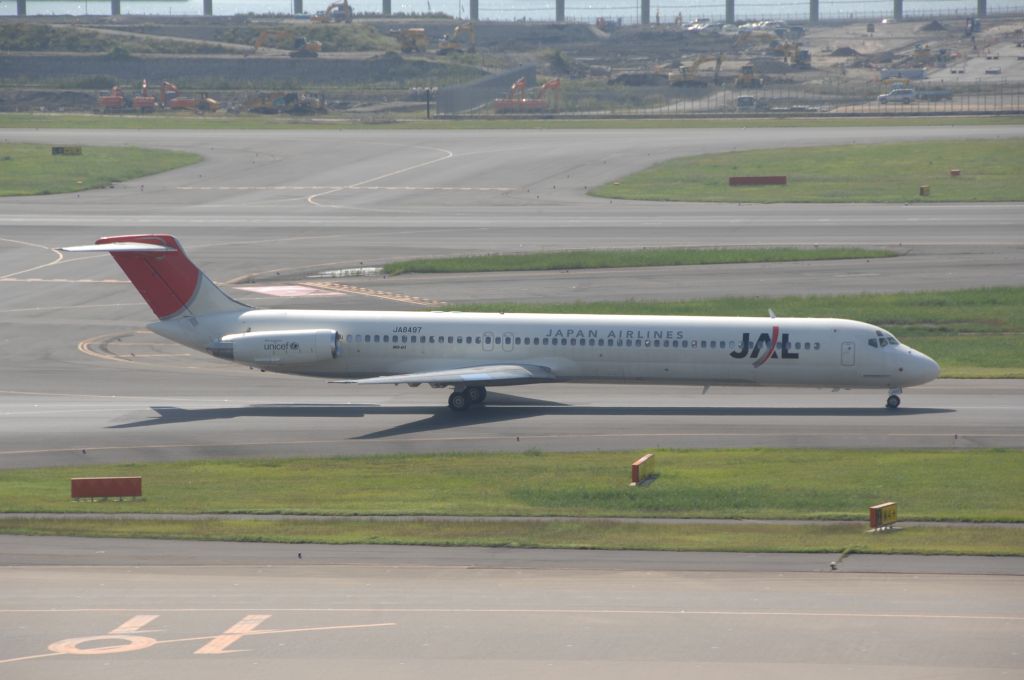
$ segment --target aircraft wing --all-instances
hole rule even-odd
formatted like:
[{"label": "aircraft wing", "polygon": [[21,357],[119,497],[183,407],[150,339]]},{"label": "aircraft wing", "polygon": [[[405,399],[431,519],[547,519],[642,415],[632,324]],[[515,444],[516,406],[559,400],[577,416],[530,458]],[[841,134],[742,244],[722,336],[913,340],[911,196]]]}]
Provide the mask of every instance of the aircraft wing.
[{"label": "aircraft wing", "polygon": [[406,384],[415,385],[426,383],[436,386],[450,385],[455,386],[474,384],[483,385],[506,385],[556,381],[558,378],[551,370],[543,366],[519,364],[505,364],[501,365],[485,365],[462,368],[373,377],[361,379],[328,381],[334,383],[361,384]]}]

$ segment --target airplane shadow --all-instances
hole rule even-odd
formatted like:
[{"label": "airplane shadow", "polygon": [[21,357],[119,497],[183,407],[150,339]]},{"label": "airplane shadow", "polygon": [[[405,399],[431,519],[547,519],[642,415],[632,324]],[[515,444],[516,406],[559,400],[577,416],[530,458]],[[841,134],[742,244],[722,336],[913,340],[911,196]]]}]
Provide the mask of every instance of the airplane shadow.
[{"label": "airplane shadow", "polygon": [[826,407],[741,407],[715,406],[711,407],[635,406],[576,406],[555,402],[492,393],[486,405],[475,407],[460,413],[453,412],[446,405],[428,406],[384,406],[377,404],[269,404],[228,407],[188,409],[170,406],[152,406],[155,417],[113,425],[108,429],[126,429],[205,421],[222,421],[239,418],[359,418],[391,415],[424,416],[417,420],[356,437],[368,440],[482,424],[496,423],[549,415],[614,417],[623,416],[726,418],[759,417],[786,418],[857,417],[901,417],[929,414],[953,413],[953,409],[931,408],[903,408],[888,411],[882,407],[860,408]]}]

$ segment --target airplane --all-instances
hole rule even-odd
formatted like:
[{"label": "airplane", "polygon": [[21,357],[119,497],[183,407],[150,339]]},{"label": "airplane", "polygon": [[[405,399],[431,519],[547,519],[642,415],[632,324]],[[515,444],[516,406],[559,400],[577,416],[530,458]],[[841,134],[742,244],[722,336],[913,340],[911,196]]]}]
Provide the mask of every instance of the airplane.
[{"label": "airplane", "polygon": [[427,385],[452,388],[447,405],[456,412],[484,402],[489,387],[552,382],[668,384],[709,386],[792,386],[839,389],[870,388],[889,390],[885,407],[898,409],[903,388],[924,384],[938,377],[940,368],[932,358],[900,342],[884,328],[853,320],[816,318],[751,317],[552,314],[287,310],[254,308],[230,298],[193,264],[176,238],[166,233],[102,237],[92,245],[64,247],[64,252],[109,252],[159,319],[147,327],[163,337],[210,355],[268,371],[325,378],[334,383]]}]

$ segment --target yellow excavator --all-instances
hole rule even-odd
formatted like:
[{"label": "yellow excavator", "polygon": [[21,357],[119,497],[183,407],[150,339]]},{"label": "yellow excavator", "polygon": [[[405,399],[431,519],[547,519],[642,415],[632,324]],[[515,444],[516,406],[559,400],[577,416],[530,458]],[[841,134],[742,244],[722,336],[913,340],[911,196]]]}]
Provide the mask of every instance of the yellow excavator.
[{"label": "yellow excavator", "polygon": [[348,23],[352,23],[353,13],[351,7],[347,0],[338,0],[327,6],[323,12],[320,12],[313,16],[312,21],[324,23],[341,22]]},{"label": "yellow excavator", "polygon": [[476,51],[476,39],[475,26],[473,22],[465,22],[456,26],[451,36],[445,35],[441,40],[438,47],[437,54],[444,55],[454,52],[467,52],[471,53]]},{"label": "yellow excavator", "polygon": [[716,56],[707,54],[697,56],[689,65],[680,66],[677,72],[669,75],[669,83],[674,86],[683,87],[705,87],[710,83],[700,76],[698,69],[704,63],[714,61],[715,67],[711,82],[718,85],[723,58],[721,53]]},{"label": "yellow excavator", "polygon": [[426,52],[428,48],[428,38],[424,28],[406,28],[395,32],[403,53],[422,52]]}]

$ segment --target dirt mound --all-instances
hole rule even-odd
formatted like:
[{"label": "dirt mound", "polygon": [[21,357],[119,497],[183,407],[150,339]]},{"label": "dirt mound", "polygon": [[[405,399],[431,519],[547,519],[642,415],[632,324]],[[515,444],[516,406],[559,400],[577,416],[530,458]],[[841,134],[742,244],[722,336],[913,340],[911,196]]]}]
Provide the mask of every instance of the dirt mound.
[{"label": "dirt mound", "polygon": [[859,57],[863,55],[856,50],[850,47],[840,47],[832,52],[830,56],[841,57]]},{"label": "dirt mound", "polygon": [[925,24],[916,30],[921,31],[943,31],[948,30],[946,26],[937,20],[933,20]]}]

